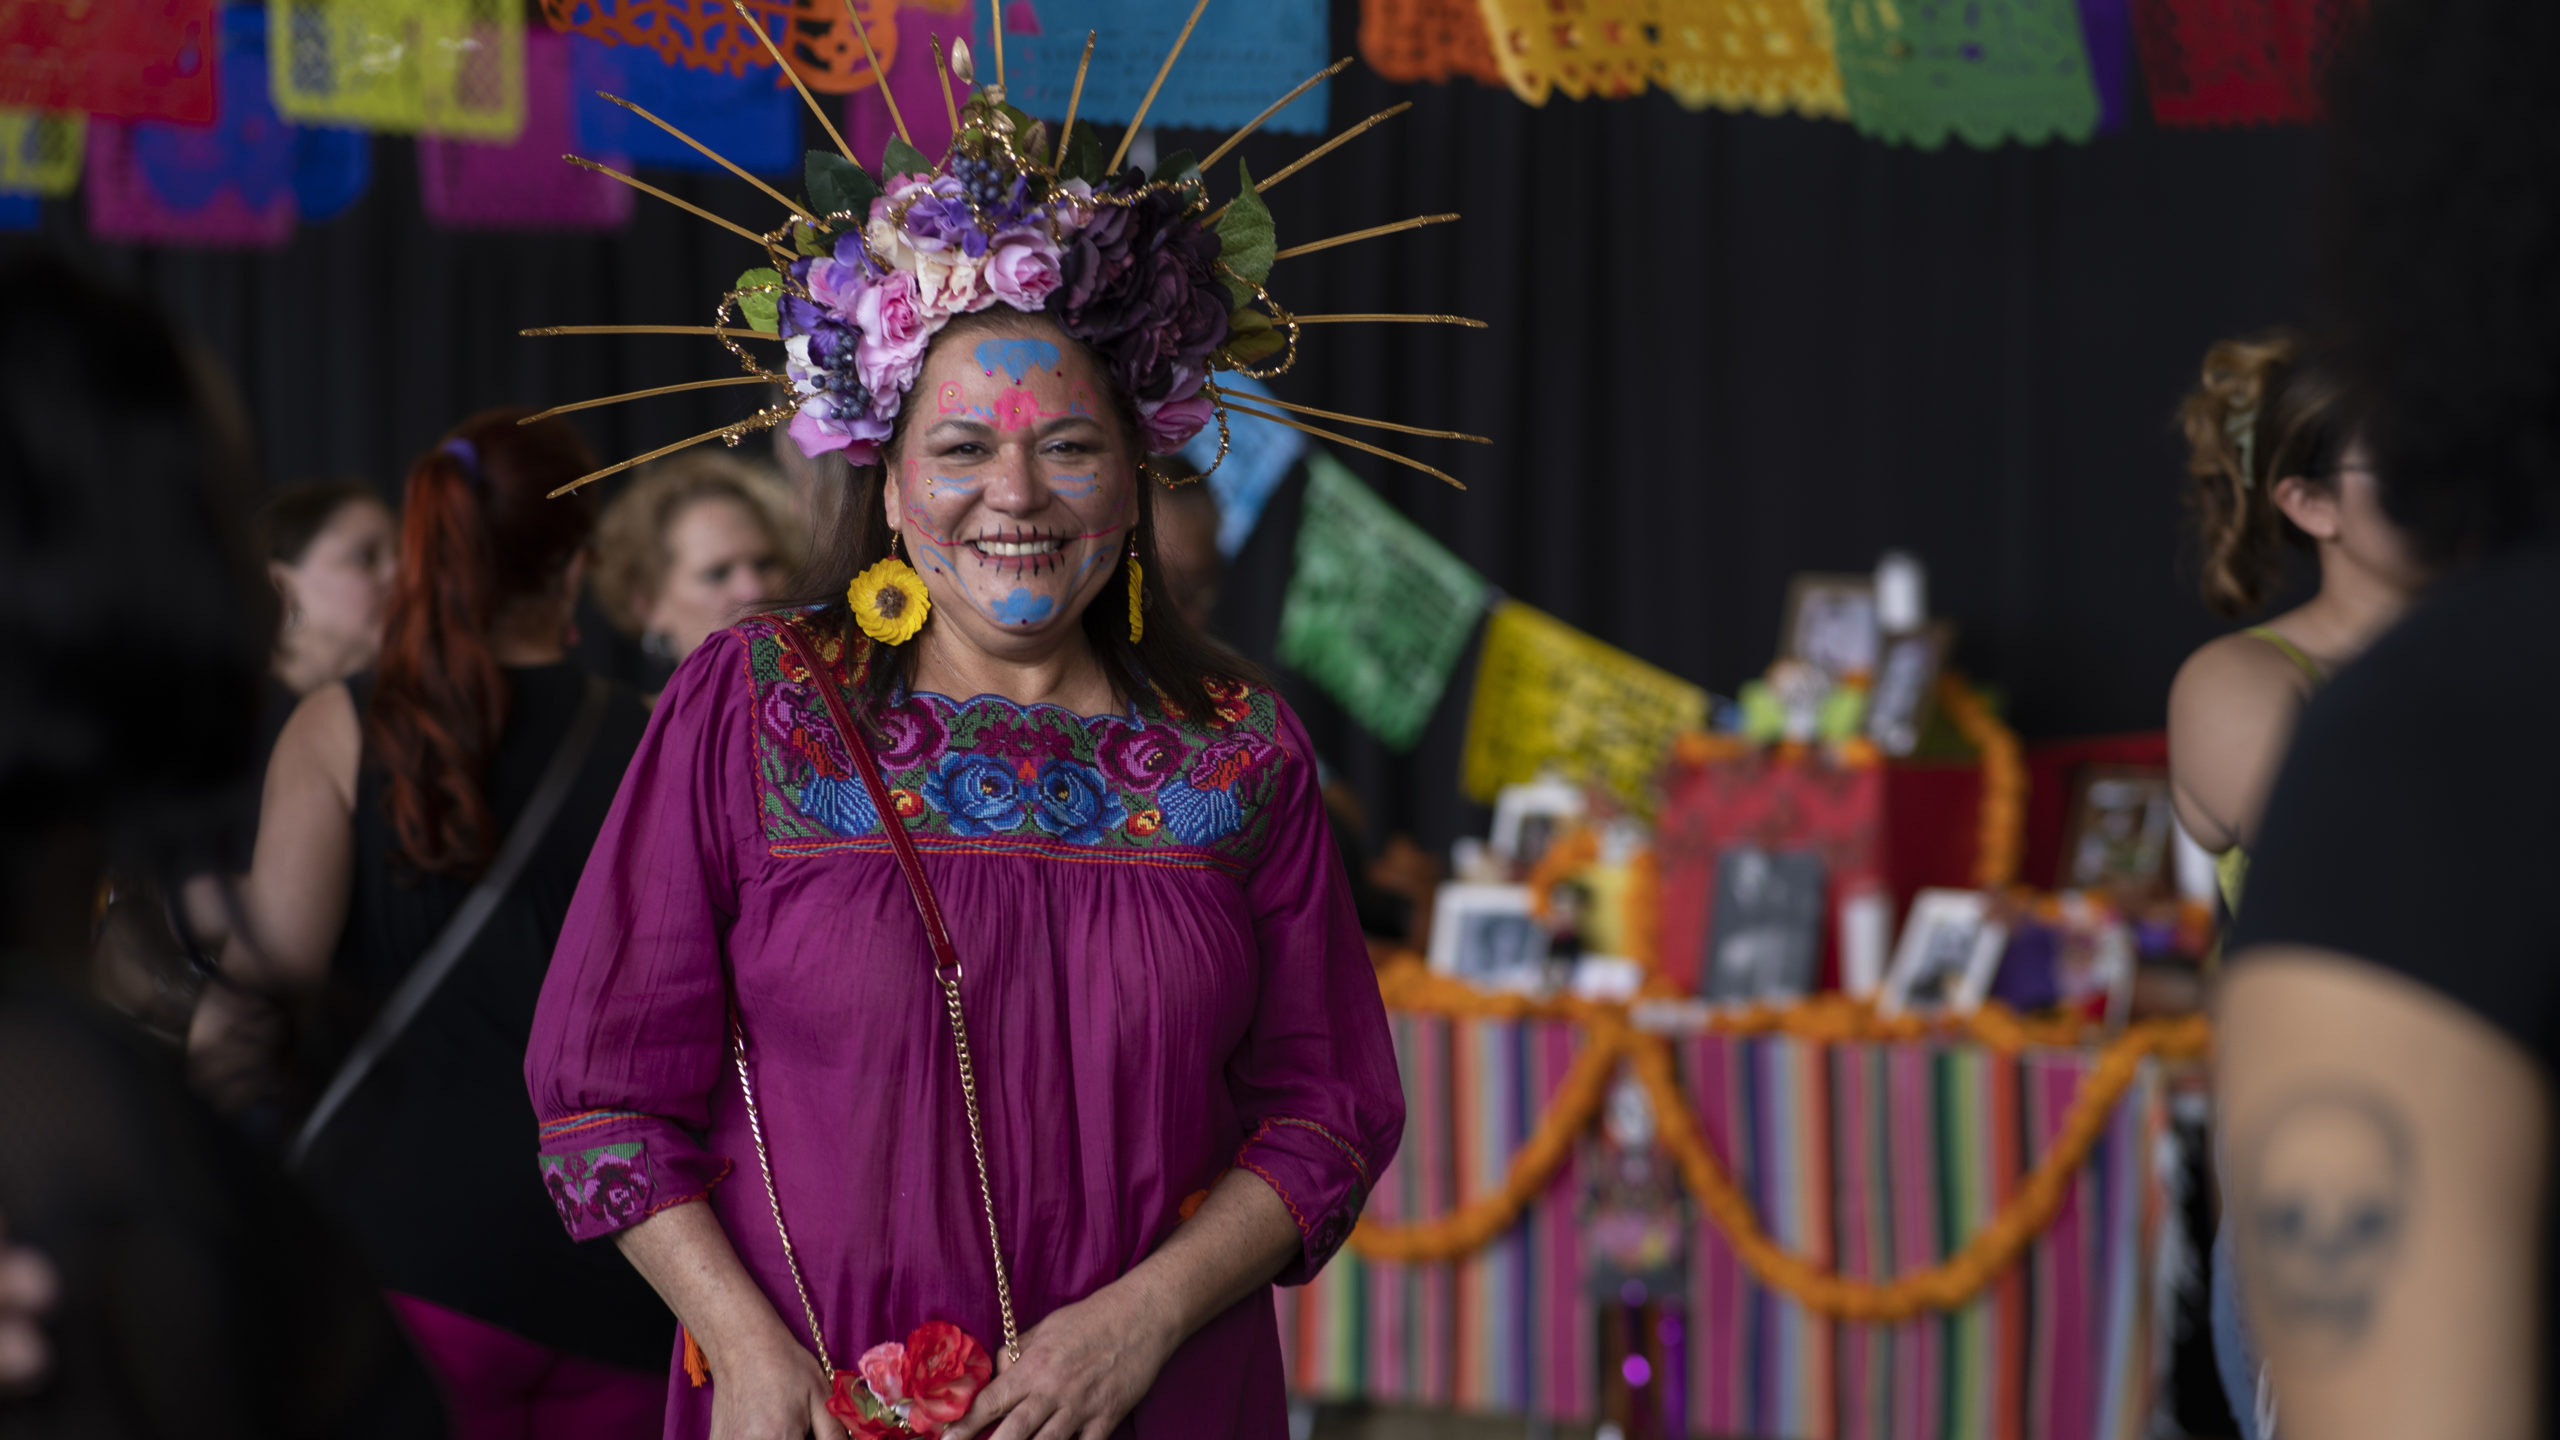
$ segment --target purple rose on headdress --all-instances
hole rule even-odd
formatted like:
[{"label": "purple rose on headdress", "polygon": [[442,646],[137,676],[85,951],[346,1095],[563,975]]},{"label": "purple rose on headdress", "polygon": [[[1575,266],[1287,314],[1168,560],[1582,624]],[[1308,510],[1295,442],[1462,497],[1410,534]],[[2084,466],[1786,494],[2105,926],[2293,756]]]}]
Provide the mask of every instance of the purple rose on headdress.
[{"label": "purple rose on headdress", "polygon": [[1116,722],[1108,727],[1097,746],[1096,757],[1106,774],[1119,783],[1141,791],[1151,791],[1176,772],[1186,755],[1180,735],[1163,725],[1132,726]]},{"label": "purple rose on headdress", "polygon": [[804,282],[808,288],[812,302],[839,315],[849,314],[854,293],[864,280],[861,269],[830,258],[818,257],[809,261]]},{"label": "purple rose on headdress", "polygon": [[885,768],[904,769],[939,751],[947,742],[947,729],[929,702],[914,702],[884,710],[879,721],[883,743],[878,756]]},{"label": "purple rose on headdress", "polygon": [[1209,357],[1227,336],[1228,297],[1213,272],[1221,241],[1215,234],[1183,220],[1177,199],[1158,191],[1124,206],[1104,208],[1067,249],[1062,262],[1062,324],[1069,334],[1106,352],[1120,385],[1140,403],[1176,398],[1175,387],[1183,372],[1204,373]]},{"label": "purple rose on headdress", "polygon": [[915,197],[906,212],[903,227],[910,246],[921,252],[939,252],[956,249],[974,259],[985,255],[989,236],[979,228],[960,181],[946,176],[932,184],[927,193]]},{"label": "purple rose on headdress", "polygon": [[933,332],[923,312],[914,274],[894,269],[877,280],[862,285],[852,297],[851,315],[861,331],[861,341],[853,357],[856,371],[872,397],[902,396],[912,385],[921,366]]},{"label": "purple rose on headdress", "polygon": [[1216,406],[1205,394],[1196,394],[1186,398],[1155,403],[1151,410],[1145,401],[1140,406],[1142,423],[1146,432],[1149,454],[1170,455],[1179,452],[1200,430],[1214,419]]},{"label": "purple rose on headdress", "polygon": [[1037,228],[1008,230],[996,236],[984,272],[985,285],[1001,300],[1019,311],[1038,312],[1060,285],[1060,253],[1057,243]]}]

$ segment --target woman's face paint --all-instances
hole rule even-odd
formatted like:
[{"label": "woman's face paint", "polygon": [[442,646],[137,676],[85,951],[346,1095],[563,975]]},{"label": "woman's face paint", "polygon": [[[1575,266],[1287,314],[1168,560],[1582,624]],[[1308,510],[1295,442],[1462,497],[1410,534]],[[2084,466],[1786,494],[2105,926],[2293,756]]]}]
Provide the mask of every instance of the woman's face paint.
[{"label": "woman's face paint", "polygon": [[1031,333],[935,345],[911,395],[919,408],[890,462],[887,507],[933,600],[935,620],[990,654],[1017,657],[1056,642],[1115,577],[1136,512],[1135,464],[1109,412],[1102,377],[1087,352],[1066,342],[1045,322],[1031,322]]}]

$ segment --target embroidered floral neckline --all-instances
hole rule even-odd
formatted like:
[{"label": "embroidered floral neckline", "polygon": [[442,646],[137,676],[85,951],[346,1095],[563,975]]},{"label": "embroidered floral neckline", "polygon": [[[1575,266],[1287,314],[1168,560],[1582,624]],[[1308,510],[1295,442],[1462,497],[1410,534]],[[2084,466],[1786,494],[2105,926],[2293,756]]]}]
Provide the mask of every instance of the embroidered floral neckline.
[{"label": "embroidered floral neckline", "polygon": [[[1245,871],[1260,854],[1279,778],[1292,756],[1278,741],[1279,702],[1269,692],[1237,684],[1212,684],[1215,729],[1174,720],[1158,706],[1090,716],[1051,702],[1021,703],[984,693],[964,701],[930,690],[904,691],[878,714],[874,744],[895,816],[921,848],[1028,853],[1052,858]],[[810,675],[765,619],[738,627],[748,646],[760,804],[769,849],[778,857],[887,849],[877,810],[826,710],[819,683],[846,684],[844,657],[830,644],[819,648],[829,676]]]}]

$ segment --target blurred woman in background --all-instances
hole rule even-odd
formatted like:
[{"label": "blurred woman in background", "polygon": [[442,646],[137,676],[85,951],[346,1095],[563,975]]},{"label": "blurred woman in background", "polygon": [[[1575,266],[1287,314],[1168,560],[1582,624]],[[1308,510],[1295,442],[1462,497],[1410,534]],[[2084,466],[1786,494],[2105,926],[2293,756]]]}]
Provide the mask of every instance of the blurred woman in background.
[{"label": "blurred woman in background", "polygon": [[[442,1380],[462,1437],[655,1435],[674,1324],[652,1293],[610,1251],[583,1252],[566,1240],[520,1145],[533,1114],[519,1076],[535,1003],[572,891],[646,718],[637,696],[568,664],[565,652],[595,513],[587,497],[544,498],[593,467],[583,443],[565,422],[519,425],[520,409],[477,415],[414,464],[408,479],[401,553],[377,670],[308,695],[286,727],[271,764],[245,912],[262,951],[232,946],[226,969],[308,991],[327,983],[365,1032],[352,1043],[316,1047],[330,1077],[298,1143],[307,1179],[363,1245]],[[456,932],[457,916],[486,910],[484,925]]]},{"label": "blurred woman in background", "polygon": [[318,483],[289,488],[273,496],[260,511],[259,528],[281,607],[272,673],[276,682],[296,697],[370,667],[380,649],[384,614],[396,569],[397,519],[372,487],[357,483]]},{"label": "blurred woman in background", "polygon": [[186,1092],[167,1053],[90,998],[92,924],[108,868],[160,875],[215,872],[235,787],[255,762],[258,688],[267,666],[273,598],[247,542],[246,442],[216,378],[190,358],[158,313],[49,257],[0,264],[0,1225],[0,1430],[15,1436],[433,1436],[443,1428],[432,1390],[367,1276],[303,1197]]},{"label": "blurred woman in background", "polygon": [[[2207,604],[2223,615],[2242,616],[2263,607],[2282,581],[2286,547],[2308,548],[2318,561],[2319,588],[2310,600],[2273,618],[2208,643],[2185,662],[2170,697],[2171,774],[2178,817],[2190,836],[2217,857],[2225,904],[2236,915],[2259,818],[2302,710],[2318,688],[2401,617],[2427,578],[2405,535],[2384,511],[2373,462],[2347,406],[2344,377],[2288,333],[2217,342],[2204,357],[2200,386],[2182,402],[2178,418],[2189,443],[2190,500],[2204,549],[2203,590]],[[2270,1440],[2275,1425],[2272,1398],[2241,1315],[2227,1224],[2215,1243],[2211,1308],[2217,1367],[2244,1440]]]},{"label": "blurred woman in background", "polygon": [[787,573],[797,568],[803,547],[790,492],[778,478],[725,454],[698,450],[652,465],[604,511],[598,533],[595,593],[604,612],[622,633],[637,638],[650,664],[643,690],[655,694],[681,660],[706,639],[777,593]]}]

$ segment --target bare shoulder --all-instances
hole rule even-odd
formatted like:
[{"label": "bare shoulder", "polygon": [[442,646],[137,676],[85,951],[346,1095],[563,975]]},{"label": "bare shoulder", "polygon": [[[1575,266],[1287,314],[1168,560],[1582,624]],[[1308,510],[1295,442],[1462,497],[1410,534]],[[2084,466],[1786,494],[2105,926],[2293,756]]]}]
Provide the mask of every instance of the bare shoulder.
[{"label": "bare shoulder", "polygon": [[350,690],[344,683],[334,682],[315,689],[303,697],[281,731],[269,764],[271,789],[279,783],[306,783],[323,780],[352,808],[356,777],[362,749],[361,723]]},{"label": "bare shoulder", "polygon": [[2298,665],[2270,643],[2243,631],[2222,636],[2197,649],[2181,667],[2172,685],[2170,704],[2172,728],[2177,728],[2182,717],[2218,721],[2240,714],[2286,713],[2308,699],[2312,687]]}]

